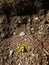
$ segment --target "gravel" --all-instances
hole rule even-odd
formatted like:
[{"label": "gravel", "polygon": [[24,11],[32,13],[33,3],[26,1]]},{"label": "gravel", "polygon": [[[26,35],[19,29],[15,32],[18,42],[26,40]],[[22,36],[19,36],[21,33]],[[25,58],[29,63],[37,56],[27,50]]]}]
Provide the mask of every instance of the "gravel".
[{"label": "gravel", "polygon": [[[9,31],[5,31],[1,30],[0,37],[1,37],[2,40],[0,42],[0,64],[3,65],[48,65],[49,63],[49,35],[47,35],[48,31],[47,27],[48,28],[49,27],[45,24],[45,20],[46,20],[49,13],[48,12],[45,18],[43,14],[42,16],[36,14],[35,16],[35,14],[30,17],[31,16],[26,16],[22,17],[24,16],[21,17],[17,16],[19,17],[15,16],[12,18],[13,20],[12,19],[10,25],[8,28],[8,25],[7,22],[6,22],[3,27],[2,28],[4,28],[5,25],[5,28],[6,30],[6,27],[7,25],[7,29],[10,28],[9,29]],[[18,54],[17,51],[20,46],[23,42],[24,43],[26,44],[26,48],[30,51],[29,52],[28,54]],[[20,23],[19,19],[20,20],[22,21],[25,17],[27,21],[27,23],[23,23],[23,25],[21,22],[20,26],[17,27],[17,21],[19,21],[19,23]],[[7,34],[10,35],[7,39],[6,37],[4,39],[4,36],[5,35],[6,36]],[[1,36],[2,32],[4,35],[2,35]],[[12,21],[15,20],[14,22]],[[5,24],[7,24],[6,26]]]}]

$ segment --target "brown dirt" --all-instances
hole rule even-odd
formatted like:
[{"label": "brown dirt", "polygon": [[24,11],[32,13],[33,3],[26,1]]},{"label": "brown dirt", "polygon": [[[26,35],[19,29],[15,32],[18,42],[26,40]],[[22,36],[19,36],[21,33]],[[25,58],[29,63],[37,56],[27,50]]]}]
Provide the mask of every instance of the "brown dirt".
[{"label": "brown dirt", "polygon": [[[10,27],[12,30],[12,36],[10,36],[10,37],[6,39],[6,38],[1,40],[0,43],[0,65],[49,65],[49,23],[48,24],[44,22],[47,21],[49,22],[49,12],[48,12],[45,17],[44,13],[43,15],[35,14],[37,15],[32,15],[31,17],[29,16],[24,16],[25,17],[27,18],[27,25],[25,24],[21,24],[21,26],[19,27],[17,27],[17,20],[19,23],[20,18],[21,19],[23,19],[23,17],[22,15],[22,18],[21,17],[14,16],[13,18],[12,16]],[[19,47],[22,43],[25,43],[28,49],[29,49],[29,53],[27,54],[18,54],[17,51]],[[25,32],[25,35],[23,36],[19,36],[19,35],[21,32],[21,31]],[[10,51],[13,50],[12,54],[11,55],[10,57],[9,54],[10,56]],[[19,18],[19,20],[17,19]],[[30,18],[30,22],[29,20]]]}]

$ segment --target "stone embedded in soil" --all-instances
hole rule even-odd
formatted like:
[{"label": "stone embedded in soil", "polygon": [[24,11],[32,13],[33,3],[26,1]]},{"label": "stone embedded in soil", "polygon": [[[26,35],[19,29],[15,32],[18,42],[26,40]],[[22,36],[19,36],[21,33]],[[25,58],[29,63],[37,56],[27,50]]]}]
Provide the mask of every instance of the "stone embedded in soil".
[{"label": "stone embedded in soil", "polygon": [[21,31],[23,32],[20,32],[19,36],[24,36],[25,34],[25,32]]},{"label": "stone embedded in soil", "polygon": [[40,18],[36,17],[33,19],[37,20]]},{"label": "stone embedded in soil", "polygon": [[16,32],[13,32],[13,35],[16,35]]},{"label": "stone embedded in soil", "polygon": [[17,65],[22,65],[20,63]]},{"label": "stone embedded in soil", "polygon": [[31,27],[31,32],[34,33],[35,32],[33,27],[32,29]]},{"label": "stone embedded in soil", "polygon": [[10,50],[9,58],[13,53],[13,50]]}]

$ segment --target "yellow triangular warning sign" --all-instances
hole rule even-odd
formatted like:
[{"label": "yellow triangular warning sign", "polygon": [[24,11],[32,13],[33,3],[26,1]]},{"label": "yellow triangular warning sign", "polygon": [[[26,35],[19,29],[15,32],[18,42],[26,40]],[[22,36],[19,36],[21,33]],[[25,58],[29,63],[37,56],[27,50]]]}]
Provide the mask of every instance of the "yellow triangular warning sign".
[{"label": "yellow triangular warning sign", "polygon": [[28,51],[25,44],[23,42],[18,49],[18,51],[16,52],[21,53],[28,53]]}]

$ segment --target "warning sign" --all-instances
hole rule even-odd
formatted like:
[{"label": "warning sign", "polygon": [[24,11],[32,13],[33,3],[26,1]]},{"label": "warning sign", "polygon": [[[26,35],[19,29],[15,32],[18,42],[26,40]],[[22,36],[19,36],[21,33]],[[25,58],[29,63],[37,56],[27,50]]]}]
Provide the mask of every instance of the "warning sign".
[{"label": "warning sign", "polygon": [[20,53],[28,53],[28,50],[25,44],[23,43],[22,43],[19,48],[17,52]]}]

